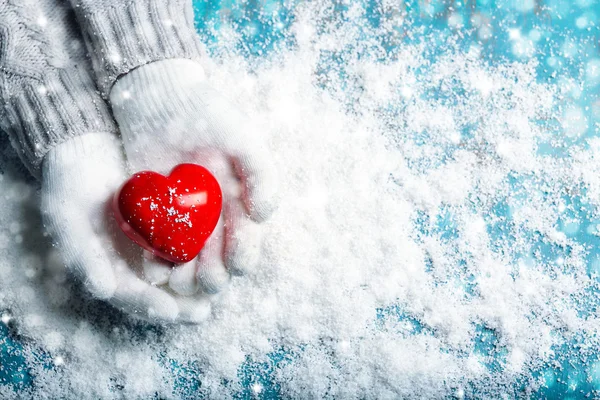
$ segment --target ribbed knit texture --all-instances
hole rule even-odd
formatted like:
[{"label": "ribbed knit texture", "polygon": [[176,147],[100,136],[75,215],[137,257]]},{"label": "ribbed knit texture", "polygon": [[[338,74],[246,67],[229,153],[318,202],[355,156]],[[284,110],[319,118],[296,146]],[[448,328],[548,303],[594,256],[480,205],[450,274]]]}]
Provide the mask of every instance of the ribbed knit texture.
[{"label": "ribbed knit texture", "polygon": [[96,76],[98,86],[105,97],[109,95],[112,86],[119,77],[140,66],[156,61],[179,58],[190,59],[198,59],[200,55],[199,39],[195,30],[193,11],[191,0],[71,0],[77,13]]},{"label": "ribbed knit texture", "polygon": [[101,97],[90,74],[85,60],[78,59],[77,43],[81,43],[74,18],[69,18],[68,10],[46,0],[0,0],[0,128],[8,133],[14,146],[22,160],[34,175],[39,176],[39,168],[41,161],[50,148],[70,138],[90,132],[102,132],[115,133],[116,129],[108,107]]}]

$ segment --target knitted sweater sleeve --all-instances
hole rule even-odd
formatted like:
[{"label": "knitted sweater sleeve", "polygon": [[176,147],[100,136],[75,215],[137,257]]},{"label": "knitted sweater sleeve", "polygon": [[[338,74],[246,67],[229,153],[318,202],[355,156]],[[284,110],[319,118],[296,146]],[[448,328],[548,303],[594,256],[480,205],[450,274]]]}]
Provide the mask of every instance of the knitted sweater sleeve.
[{"label": "knitted sweater sleeve", "polygon": [[105,97],[109,95],[111,87],[119,77],[140,66],[156,61],[175,58],[196,59],[200,56],[199,40],[194,27],[192,0],[70,0],[75,9],[93,65],[98,86]]},{"label": "knitted sweater sleeve", "polygon": [[0,129],[8,133],[13,146],[29,170],[36,176],[40,176],[40,166],[44,156],[52,147],[65,141],[72,137],[92,132],[116,133],[116,129],[108,107],[100,95],[86,65],[85,56],[74,18],[69,18],[69,9],[60,6],[58,0],[0,0]]}]

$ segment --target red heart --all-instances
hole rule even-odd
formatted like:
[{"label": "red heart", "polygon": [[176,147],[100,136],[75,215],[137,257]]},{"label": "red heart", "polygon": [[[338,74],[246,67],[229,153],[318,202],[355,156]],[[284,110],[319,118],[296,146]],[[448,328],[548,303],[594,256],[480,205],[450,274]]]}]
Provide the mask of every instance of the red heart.
[{"label": "red heart", "polygon": [[220,187],[214,176],[204,167],[194,164],[180,164],[173,169],[168,177],[151,171],[145,171],[134,174],[115,195],[113,201],[113,210],[120,227],[129,238],[155,255],[172,262],[181,263],[190,261],[198,254],[218,222],[222,205],[222,196]]}]

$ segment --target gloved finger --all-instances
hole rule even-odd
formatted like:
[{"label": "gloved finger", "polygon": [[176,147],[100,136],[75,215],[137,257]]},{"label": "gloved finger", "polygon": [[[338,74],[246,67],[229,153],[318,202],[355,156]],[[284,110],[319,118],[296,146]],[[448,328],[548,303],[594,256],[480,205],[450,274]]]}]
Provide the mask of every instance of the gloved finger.
[{"label": "gloved finger", "polygon": [[178,306],[173,296],[161,289],[153,286],[139,278],[133,273],[126,263],[120,262],[115,265],[115,273],[119,278],[117,287],[113,297],[109,300],[111,304],[125,312],[143,319],[152,321],[171,322],[175,321],[179,312]]},{"label": "gloved finger", "polygon": [[221,216],[214,231],[207,241],[198,258],[197,271],[196,276],[199,289],[206,293],[213,294],[218,292],[226,286],[230,278],[229,274],[223,262],[223,249],[224,229],[223,218]]},{"label": "gloved finger", "polygon": [[234,157],[234,163],[237,174],[244,186],[243,200],[250,217],[255,221],[259,223],[269,218],[276,209],[278,205],[277,178],[277,172],[273,162],[268,152],[261,147],[258,147],[253,150],[241,152]]},{"label": "gloved finger", "polygon": [[201,296],[185,297],[177,297],[176,300],[178,307],[180,311],[177,319],[179,322],[195,324],[199,323],[205,320],[210,316],[211,308],[211,303],[209,298],[205,295],[199,295]]},{"label": "gloved finger", "polygon": [[152,285],[158,286],[168,283],[173,269],[173,263],[161,259],[153,255],[150,251],[144,250],[144,255],[142,264],[143,266],[143,276],[146,281]]},{"label": "gloved finger", "polygon": [[178,294],[184,296],[189,296],[194,294],[199,289],[196,280],[196,271],[197,259],[194,259],[186,263],[178,265],[174,267],[169,279],[169,287]]},{"label": "gloved finger", "polygon": [[224,203],[225,227],[224,259],[227,270],[234,275],[241,275],[253,269],[259,262],[262,240],[262,230],[259,224],[258,224],[247,217],[241,200],[233,198]]}]

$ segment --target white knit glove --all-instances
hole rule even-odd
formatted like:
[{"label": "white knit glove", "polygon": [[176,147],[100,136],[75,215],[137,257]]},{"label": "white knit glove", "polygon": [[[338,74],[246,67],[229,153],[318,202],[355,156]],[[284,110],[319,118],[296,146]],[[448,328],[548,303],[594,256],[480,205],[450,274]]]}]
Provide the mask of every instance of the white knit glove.
[{"label": "white knit glove", "polygon": [[165,267],[162,262],[148,258],[144,265],[145,274],[156,284],[167,284],[178,294],[188,296],[203,296],[202,293],[216,293],[229,281],[230,273],[238,274],[252,269],[259,262],[261,243],[260,223],[269,217],[277,206],[275,169],[261,135],[248,118],[207,83],[203,69],[197,62],[184,59],[170,59],[151,63],[135,69],[119,79],[110,91],[110,102],[123,139],[125,151],[133,172],[149,169],[166,174],[177,164],[190,162],[203,165],[215,175],[223,190],[223,209],[221,219],[197,259],[173,269]]},{"label": "white knit glove", "polygon": [[42,210],[45,223],[67,267],[96,298],[103,299],[125,312],[147,320],[166,322],[189,322],[194,323],[204,320],[210,313],[210,302],[207,297],[191,299],[176,295],[163,288],[158,288],[139,278],[143,252],[120,231],[110,209],[110,199],[127,177],[124,158],[120,141],[115,135],[104,132],[87,134],[72,138],[54,147],[46,154],[42,166]]}]

